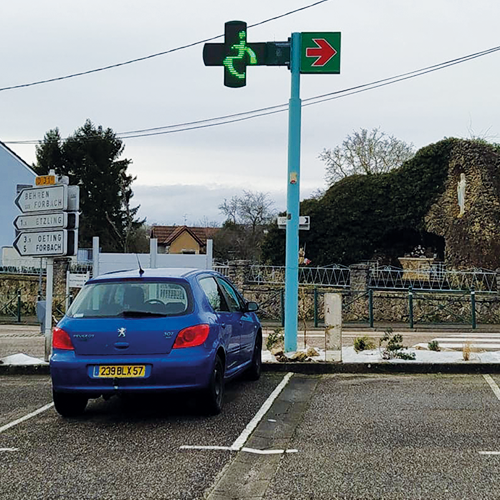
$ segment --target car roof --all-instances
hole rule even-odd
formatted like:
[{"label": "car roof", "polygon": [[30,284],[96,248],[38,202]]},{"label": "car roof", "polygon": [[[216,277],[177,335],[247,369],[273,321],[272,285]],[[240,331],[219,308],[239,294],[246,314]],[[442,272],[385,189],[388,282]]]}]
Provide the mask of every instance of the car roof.
[{"label": "car roof", "polygon": [[154,269],[146,268],[141,270],[140,269],[121,271],[117,271],[103,274],[89,280],[89,282],[126,279],[128,280],[133,279],[178,278],[182,278],[186,279],[197,274],[208,272],[209,273],[218,274],[213,271],[191,268],[158,268]]}]

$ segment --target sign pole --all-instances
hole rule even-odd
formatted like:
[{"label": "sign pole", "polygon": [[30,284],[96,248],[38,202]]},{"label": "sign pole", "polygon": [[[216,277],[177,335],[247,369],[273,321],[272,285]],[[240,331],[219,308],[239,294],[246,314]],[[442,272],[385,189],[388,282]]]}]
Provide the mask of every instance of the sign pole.
[{"label": "sign pole", "polygon": [[53,265],[54,259],[48,256],[46,264],[46,301],[45,324],[45,361],[48,362],[50,358],[52,343],[52,313],[53,291]]},{"label": "sign pole", "polygon": [[301,136],[301,114],[300,81],[301,39],[301,33],[292,33],[291,44],[291,58],[290,62],[291,76],[291,95],[289,103],[288,168],[287,203],[286,249],[285,292],[285,352],[297,351],[298,309],[298,271],[299,249],[299,218],[300,196],[300,158]]}]

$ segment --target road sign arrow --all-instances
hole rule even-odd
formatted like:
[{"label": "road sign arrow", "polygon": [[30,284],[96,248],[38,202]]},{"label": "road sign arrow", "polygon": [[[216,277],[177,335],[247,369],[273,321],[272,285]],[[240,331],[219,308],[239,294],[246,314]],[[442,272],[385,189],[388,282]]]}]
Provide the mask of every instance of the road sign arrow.
[{"label": "road sign arrow", "polygon": [[337,53],[336,49],[325,39],[321,38],[312,38],[317,47],[310,47],[306,48],[306,57],[317,57],[316,61],[312,63],[312,67],[322,67],[326,65]]}]

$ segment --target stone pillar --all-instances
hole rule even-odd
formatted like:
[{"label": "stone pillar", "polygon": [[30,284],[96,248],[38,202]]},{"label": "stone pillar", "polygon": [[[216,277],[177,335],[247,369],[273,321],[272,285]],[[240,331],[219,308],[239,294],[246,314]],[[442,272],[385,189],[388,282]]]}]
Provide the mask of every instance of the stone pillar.
[{"label": "stone pillar", "polygon": [[65,311],[66,297],[66,291],[67,271],[68,271],[71,259],[67,257],[61,257],[59,258],[54,258],[53,271],[53,312],[56,308],[62,311]]},{"label": "stone pillar", "polygon": [[370,266],[367,264],[354,264],[350,266],[350,292],[366,292],[368,288],[369,276],[369,272]]},{"label": "stone pillar", "polygon": [[231,261],[228,263],[229,267],[229,278],[236,286],[241,288],[248,280],[250,270],[251,260],[238,260],[236,261]]},{"label": "stone pillar", "polygon": [[342,294],[338,293],[326,293],[324,298],[325,306],[325,361],[330,362],[342,362]]}]

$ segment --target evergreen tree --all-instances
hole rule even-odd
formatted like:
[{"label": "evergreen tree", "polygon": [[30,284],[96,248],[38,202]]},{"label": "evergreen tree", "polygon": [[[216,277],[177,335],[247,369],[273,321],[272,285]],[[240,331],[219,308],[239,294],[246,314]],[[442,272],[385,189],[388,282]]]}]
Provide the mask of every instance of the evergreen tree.
[{"label": "evergreen tree", "polygon": [[71,185],[80,185],[80,210],[79,247],[92,247],[92,236],[100,237],[100,245],[103,251],[129,251],[131,241],[144,223],[136,218],[139,207],[131,207],[130,203],[133,196],[131,185],[135,178],[127,174],[127,169],[132,161],[128,159],[119,159],[124,149],[123,143],[110,128],[103,129],[101,125],[97,127],[88,119],[83,126],[76,130],[72,136],[62,140],[58,128],[46,132],[42,142],[36,149],[37,164],[32,167],[38,175],[46,175],[51,168],[58,174],[68,176]]}]

